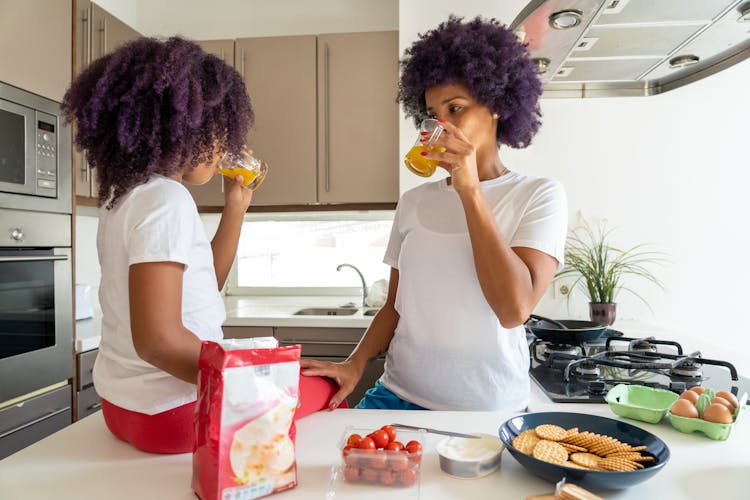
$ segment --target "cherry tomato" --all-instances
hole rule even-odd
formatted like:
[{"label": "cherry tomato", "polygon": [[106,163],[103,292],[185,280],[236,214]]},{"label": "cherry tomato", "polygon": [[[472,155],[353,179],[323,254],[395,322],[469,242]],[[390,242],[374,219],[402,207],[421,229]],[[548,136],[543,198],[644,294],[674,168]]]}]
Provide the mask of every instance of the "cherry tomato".
[{"label": "cherry tomato", "polygon": [[380,472],[378,478],[381,484],[388,486],[393,485],[396,481],[398,474],[392,470],[386,469],[381,471]]},{"label": "cherry tomato", "polygon": [[351,453],[354,448],[353,446],[348,445],[343,448],[342,453],[344,458],[344,462],[348,465],[355,466],[358,462],[357,458],[356,453]]},{"label": "cherry tomato", "polygon": [[358,449],[371,450],[375,450],[376,448],[376,444],[374,440],[370,437],[369,436],[364,438],[358,443],[357,447]]},{"label": "cherry tomato", "polygon": [[388,458],[386,454],[383,450],[377,450],[366,458],[366,463],[363,465],[376,469],[385,469],[387,464]]},{"label": "cherry tomato", "polygon": [[356,447],[361,440],[362,440],[362,436],[358,434],[353,434],[347,438],[347,443],[345,444],[350,445]]},{"label": "cherry tomato", "polygon": [[360,477],[360,470],[357,466],[347,465],[344,469],[344,477],[347,482],[357,482]]},{"label": "cherry tomato", "polygon": [[421,443],[415,440],[411,440],[406,444],[405,449],[410,453],[414,453],[419,451],[421,452],[422,451],[422,447]]},{"label": "cherry tomato", "polygon": [[361,470],[361,477],[364,482],[370,483],[374,483],[377,481],[378,477],[380,471],[373,469],[369,468],[365,468]]},{"label": "cherry tomato", "polygon": [[394,426],[390,425],[384,425],[384,426],[380,428],[385,431],[388,435],[389,439],[389,443],[395,441],[396,437],[396,430]]},{"label": "cherry tomato", "polygon": [[409,460],[406,454],[401,452],[396,453],[390,453],[388,457],[388,464],[391,469],[395,471],[399,471],[403,470],[407,468],[409,464]]},{"label": "cherry tomato", "polygon": [[415,463],[420,463],[422,454],[422,448],[421,444],[417,441],[411,441],[406,444],[405,449],[408,454],[409,460]]},{"label": "cherry tomato", "polygon": [[407,468],[409,469],[402,470],[399,474],[399,481],[402,485],[406,486],[410,486],[416,483],[417,479],[417,473],[416,469]]},{"label": "cherry tomato", "polygon": [[389,436],[387,432],[382,429],[378,429],[369,435],[374,441],[377,448],[383,448],[388,445],[389,441]]},{"label": "cherry tomato", "polygon": [[392,441],[388,443],[388,444],[385,448],[386,450],[393,451],[401,451],[405,448],[404,447],[402,443],[398,441]]}]

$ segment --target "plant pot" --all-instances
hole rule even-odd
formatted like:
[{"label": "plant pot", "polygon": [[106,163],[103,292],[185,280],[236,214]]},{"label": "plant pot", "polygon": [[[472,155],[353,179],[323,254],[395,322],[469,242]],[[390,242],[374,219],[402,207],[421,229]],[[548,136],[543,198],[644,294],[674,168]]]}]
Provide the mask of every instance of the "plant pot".
[{"label": "plant pot", "polygon": [[598,322],[608,325],[612,325],[616,318],[616,303],[589,303],[590,320]]}]

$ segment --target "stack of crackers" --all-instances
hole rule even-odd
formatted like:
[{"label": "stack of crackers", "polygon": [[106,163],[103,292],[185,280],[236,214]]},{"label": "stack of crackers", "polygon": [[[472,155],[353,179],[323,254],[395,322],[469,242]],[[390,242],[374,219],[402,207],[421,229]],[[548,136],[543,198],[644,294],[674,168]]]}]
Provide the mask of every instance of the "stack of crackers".
[{"label": "stack of crackers", "polygon": [[645,455],[641,452],[645,450],[646,446],[634,447],[609,436],[592,433],[587,431],[579,432],[578,428],[565,429],[557,425],[545,424],[522,432],[512,440],[513,447],[522,452],[540,460],[568,467],[602,471],[615,471],[622,472],[643,469],[645,465],[654,462],[654,457],[650,455]]}]

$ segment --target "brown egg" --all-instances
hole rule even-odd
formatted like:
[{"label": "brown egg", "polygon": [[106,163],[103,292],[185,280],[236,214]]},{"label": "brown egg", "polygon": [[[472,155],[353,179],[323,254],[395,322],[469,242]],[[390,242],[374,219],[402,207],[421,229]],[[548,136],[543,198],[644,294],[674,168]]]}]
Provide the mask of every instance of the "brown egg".
[{"label": "brown egg", "polygon": [[732,414],[728,408],[721,404],[714,403],[709,405],[704,411],[702,418],[707,421],[723,424],[731,424],[733,420]]},{"label": "brown egg", "polygon": [[683,417],[690,418],[698,418],[699,414],[697,408],[687,399],[677,399],[673,404],[670,410],[672,414]]},{"label": "brown egg", "polygon": [[720,391],[715,394],[716,397],[720,397],[726,400],[731,403],[732,407],[732,410],[736,409],[739,404],[739,402],[735,396],[731,392],[727,391]]},{"label": "brown egg", "polygon": [[699,395],[703,394],[705,392],[705,388],[700,386],[693,386],[695,387],[691,387],[689,390],[698,394]]},{"label": "brown egg", "polygon": [[698,400],[699,396],[699,394],[695,392],[690,390],[686,390],[678,397],[681,399],[685,399],[690,401],[691,403],[695,405],[695,404]]},{"label": "brown egg", "polygon": [[734,408],[731,403],[725,399],[721,397],[715,396],[717,397],[712,398],[710,402],[712,404],[721,404],[723,405],[732,412],[733,412]]}]

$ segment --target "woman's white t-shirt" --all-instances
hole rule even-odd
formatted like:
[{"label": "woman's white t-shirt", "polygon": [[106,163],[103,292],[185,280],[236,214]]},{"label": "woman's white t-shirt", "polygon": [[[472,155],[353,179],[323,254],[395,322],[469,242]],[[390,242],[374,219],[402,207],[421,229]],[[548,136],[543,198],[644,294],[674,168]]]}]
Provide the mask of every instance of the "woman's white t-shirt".
[{"label": "woman's white t-shirt", "polygon": [[[443,180],[421,185],[405,193],[399,202],[384,262],[400,272],[395,306],[400,318],[388,350],[382,384],[401,398],[426,408],[437,410],[522,410],[527,406],[529,397],[529,353],[523,326],[505,329],[485,299],[477,277],[464,210],[456,191]],[[529,247],[553,256],[562,268],[567,227],[567,199],[561,184],[556,181],[525,176],[513,171],[497,178],[481,182],[480,186],[491,207],[500,232],[511,247]]]},{"label": "woman's white t-shirt", "polygon": [[101,397],[122,408],[146,414],[156,414],[196,400],[196,386],[181,380],[142,360],[135,351],[131,333],[128,278],[130,266],[138,263],[170,261],[183,264],[182,321],[184,326],[202,340],[218,340],[222,338],[221,326],[225,318],[225,308],[219,292],[213,264],[212,250],[192,197],[185,187],[177,181],[154,174],[147,183],[137,186],[121,198],[112,210],[102,207],[99,212],[97,245],[102,277],[99,292],[102,314],[102,336],[93,373],[95,387]]}]

